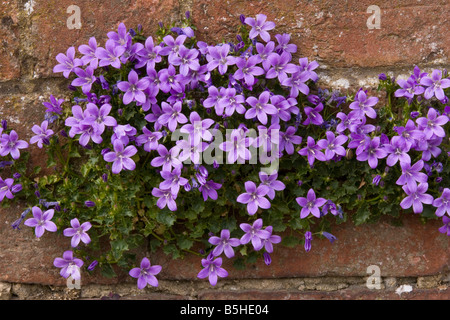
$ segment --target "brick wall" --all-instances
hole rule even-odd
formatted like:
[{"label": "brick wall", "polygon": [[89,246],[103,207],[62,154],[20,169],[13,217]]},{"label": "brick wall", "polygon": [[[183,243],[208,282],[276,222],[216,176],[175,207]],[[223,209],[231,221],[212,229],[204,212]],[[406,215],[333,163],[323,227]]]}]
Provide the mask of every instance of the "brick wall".
[{"label": "brick wall", "polygon": [[[241,13],[250,17],[262,12],[277,24],[277,33],[290,33],[292,40],[298,47],[297,57],[305,56],[320,63],[319,75],[324,86],[350,91],[362,86],[368,89],[376,89],[378,73],[383,72],[397,75],[408,74],[416,64],[424,69],[449,67],[448,58],[450,50],[450,4],[447,0],[354,1],[320,1],[178,0],[145,1],[31,0],[0,1],[0,116],[13,125],[23,140],[31,137],[30,127],[43,119],[45,108],[41,105],[50,95],[63,96],[68,84],[66,79],[52,73],[56,55],[71,46],[78,47],[94,35],[101,43],[108,31],[115,30],[121,21],[129,28],[142,24],[146,34],[151,35],[160,21],[166,24],[179,20],[188,9],[198,29],[197,36],[200,40],[215,39],[234,39]],[[132,279],[123,273],[114,279],[106,279],[95,273],[83,278],[83,289],[76,293],[64,291],[65,283],[52,263],[54,258],[68,248],[65,239],[47,234],[39,241],[27,230],[15,231],[9,226],[22,211],[20,207],[11,207],[0,212],[0,297],[32,298],[58,296],[55,292],[67,297],[96,298],[114,291],[128,297],[138,294],[149,299],[203,299],[220,298],[302,299],[407,298],[449,299],[450,240],[436,231],[441,221],[422,224],[418,216],[403,216],[404,227],[393,227],[387,220],[375,225],[355,226],[347,223],[334,228],[338,241],[331,245],[327,240],[315,240],[311,251],[307,253],[300,248],[292,249],[277,248],[271,265],[267,266],[261,261],[243,271],[234,270],[229,266],[230,277],[214,288],[195,278],[201,267],[198,257],[189,257],[184,260],[173,262],[163,254],[153,254],[152,260],[163,266],[160,288],[137,292]],[[370,265],[379,266],[382,279],[382,288],[369,290],[365,285]],[[80,8],[81,29],[69,29],[66,22],[73,12],[67,10],[72,4]],[[371,4],[380,7],[380,28],[370,29],[371,14],[366,11]],[[400,295],[394,292],[402,284],[411,284],[414,291]],[[32,159],[36,163],[43,161],[40,152],[35,152]]]}]

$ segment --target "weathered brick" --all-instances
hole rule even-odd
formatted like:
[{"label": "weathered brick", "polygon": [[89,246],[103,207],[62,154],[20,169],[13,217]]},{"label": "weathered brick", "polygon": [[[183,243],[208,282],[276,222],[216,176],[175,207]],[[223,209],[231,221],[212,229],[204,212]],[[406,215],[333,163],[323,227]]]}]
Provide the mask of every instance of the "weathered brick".
[{"label": "weathered brick", "polygon": [[18,22],[18,13],[16,1],[2,1],[0,4],[0,37],[1,41],[0,50],[0,81],[10,80],[20,76],[19,50],[20,43],[19,39]]}]

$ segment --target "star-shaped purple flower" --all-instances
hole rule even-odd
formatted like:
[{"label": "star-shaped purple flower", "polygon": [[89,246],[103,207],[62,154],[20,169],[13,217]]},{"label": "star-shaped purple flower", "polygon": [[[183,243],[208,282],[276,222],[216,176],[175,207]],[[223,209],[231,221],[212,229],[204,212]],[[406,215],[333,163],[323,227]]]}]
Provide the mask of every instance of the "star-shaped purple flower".
[{"label": "star-shaped purple flower", "polygon": [[49,145],[49,140],[50,136],[54,134],[53,130],[49,129],[48,128],[48,121],[44,120],[41,124],[41,126],[35,125],[33,125],[32,130],[36,135],[32,136],[30,140],[30,144],[38,143],[37,144],[40,149],[41,148],[43,147],[43,144]]},{"label": "star-shaped purple flower", "polygon": [[220,237],[215,236],[211,236],[208,241],[210,243],[215,246],[217,246],[213,249],[212,254],[213,256],[217,257],[221,255],[223,251],[227,257],[230,258],[234,257],[235,253],[232,247],[236,247],[240,245],[240,239],[236,238],[230,238],[230,231],[227,229],[223,229],[221,232]]},{"label": "star-shaped purple flower", "polygon": [[442,100],[446,97],[443,89],[450,87],[450,79],[446,78],[442,79],[442,71],[435,68],[432,72],[431,77],[425,76],[420,80],[420,84],[428,87],[425,89],[424,96],[427,99],[431,99],[434,95],[438,100]]},{"label": "star-shaped purple flower", "polygon": [[254,119],[255,117],[262,123],[260,124],[266,125],[268,121],[267,115],[273,115],[277,113],[277,109],[269,102],[270,98],[270,93],[267,91],[265,91],[260,94],[258,98],[251,96],[246,99],[246,101],[251,107],[246,111],[245,116],[246,119]]},{"label": "star-shaped purple flower", "polygon": [[252,17],[248,17],[244,20],[246,24],[252,27],[252,28],[249,33],[249,38],[252,39],[256,38],[259,35],[265,42],[269,42],[270,40],[270,35],[268,31],[269,31],[275,28],[275,23],[271,21],[265,21],[267,20],[267,16],[263,14],[257,14],[256,19]]},{"label": "star-shaped purple flower", "polygon": [[240,239],[240,244],[246,244],[250,242],[252,243],[254,250],[258,251],[264,247],[264,240],[269,239],[272,234],[268,231],[262,229],[263,225],[263,221],[260,217],[259,219],[255,220],[252,225],[245,223],[240,223],[240,227],[245,233]]},{"label": "star-shaped purple flower", "polygon": [[267,196],[272,200],[274,199],[275,195],[275,191],[281,191],[285,189],[286,187],[284,183],[278,180],[277,181],[278,176],[278,172],[274,172],[270,175],[263,171],[259,171],[259,177],[262,185],[266,185],[269,189],[267,193]]},{"label": "star-shaped purple flower", "polygon": [[437,217],[442,217],[446,212],[450,217],[450,189],[448,188],[444,188],[441,197],[437,198],[434,200],[432,205],[437,208],[435,213]]},{"label": "star-shaped purple flower", "polygon": [[445,137],[445,132],[442,127],[449,121],[448,117],[444,115],[439,115],[434,108],[430,108],[427,113],[427,117],[421,117],[415,120],[418,125],[420,130],[421,129],[425,135],[425,139],[430,139],[433,135],[433,134],[439,137]]},{"label": "star-shaped purple flower", "polygon": [[360,161],[368,161],[369,165],[372,169],[375,169],[378,165],[378,159],[386,158],[387,154],[387,153],[385,149],[381,146],[380,137],[374,137],[363,150],[363,151],[358,154],[357,155],[357,160]]},{"label": "star-shaped purple flower", "polygon": [[266,184],[260,184],[257,188],[255,183],[251,181],[246,181],[245,186],[246,192],[239,195],[236,201],[240,203],[247,204],[247,210],[250,215],[254,215],[259,207],[263,209],[269,209],[271,206],[270,202],[264,197],[269,193],[270,189]]},{"label": "star-shaped purple flower", "polygon": [[160,144],[156,149],[159,155],[159,156],[154,158],[151,162],[152,167],[158,167],[162,166],[162,170],[167,171],[171,171],[172,166],[173,167],[178,167],[183,166],[181,162],[178,158],[178,156],[181,150],[179,147],[175,146],[170,149],[170,151],[162,144]]},{"label": "star-shaped purple flower", "polygon": [[19,149],[25,149],[29,146],[27,142],[23,140],[18,140],[18,135],[15,130],[11,130],[10,134],[3,133],[0,139],[0,156],[5,156],[9,154],[11,154],[12,158],[16,160],[20,158],[20,153]]},{"label": "star-shaped purple flower", "polygon": [[320,212],[319,208],[324,205],[327,201],[326,199],[322,198],[316,198],[316,194],[312,188],[308,190],[307,197],[297,197],[296,200],[298,204],[302,207],[302,209],[300,213],[300,218],[306,218],[310,213],[314,216],[318,218],[320,218]]},{"label": "star-shaped purple flower", "polygon": [[153,188],[152,191],[152,195],[159,198],[157,201],[157,206],[161,209],[165,208],[167,206],[171,211],[175,211],[177,210],[177,206],[175,201],[177,197],[177,195],[172,193],[170,189],[164,189],[164,190],[157,188]]},{"label": "star-shaped purple flower", "polygon": [[145,288],[147,284],[148,284],[154,287],[158,287],[158,281],[155,275],[159,274],[162,269],[161,265],[151,265],[150,260],[145,256],[141,261],[139,268],[133,268],[129,271],[129,275],[134,278],[138,279],[137,283],[137,287],[141,290]]},{"label": "star-shaped purple flower", "polygon": [[73,72],[75,68],[76,68],[83,65],[83,63],[81,59],[77,58],[75,58],[75,49],[74,47],[70,47],[67,51],[65,56],[63,53],[59,53],[56,57],[56,59],[59,63],[60,64],[54,66],[53,71],[55,73],[63,72],[63,77],[68,78],[71,72]]},{"label": "star-shaped purple flower", "polygon": [[44,234],[45,230],[52,232],[57,232],[57,225],[50,220],[53,218],[54,213],[54,209],[50,209],[44,212],[38,207],[34,206],[32,209],[33,218],[28,219],[23,223],[27,226],[31,227],[35,227],[35,234],[38,239]]},{"label": "star-shaped purple flower", "polygon": [[56,268],[61,268],[60,275],[65,278],[67,278],[70,276],[75,280],[81,279],[80,269],[84,263],[81,259],[74,258],[73,251],[69,250],[64,252],[62,258],[55,258],[53,263]]},{"label": "star-shaped purple flower", "polygon": [[415,164],[411,165],[410,163],[406,162],[399,162],[402,170],[402,174],[396,182],[397,185],[403,185],[407,184],[412,186],[416,185],[416,182],[421,183],[427,183],[428,177],[424,172],[420,172],[424,166],[424,161],[419,159]]},{"label": "star-shaped purple flower", "polygon": [[212,199],[212,200],[216,200],[218,199],[218,195],[216,190],[220,189],[222,186],[222,184],[217,183],[211,180],[208,180],[203,184],[199,187],[199,191],[203,194],[202,195],[205,202],[208,198],[208,197]]},{"label": "star-shaped purple flower", "polygon": [[421,213],[423,210],[423,203],[428,204],[433,204],[433,197],[430,195],[425,193],[428,189],[428,183],[420,183],[418,186],[415,182],[414,184],[406,184],[402,187],[407,195],[401,202],[400,205],[403,209],[409,209],[412,205],[414,213]]},{"label": "star-shaped purple flower", "polygon": [[114,151],[111,151],[104,154],[104,160],[108,162],[113,162],[112,167],[112,173],[116,174],[120,173],[123,169],[128,170],[134,170],[136,166],[135,162],[130,158],[138,152],[135,146],[131,145],[125,147],[123,143],[118,139],[116,139],[113,144],[114,146]]},{"label": "star-shaped purple flower", "polygon": [[325,156],[326,160],[331,160],[335,155],[344,156],[346,155],[346,151],[344,147],[341,146],[348,140],[348,137],[344,135],[340,135],[336,138],[334,133],[330,131],[326,131],[326,139],[322,139],[317,142],[317,145],[321,148],[325,150]]},{"label": "star-shaped purple flower", "polygon": [[82,225],[77,218],[75,218],[70,221],[71,227],[72,228],[66,228],[63,232],[64,236],[68,237],[72,237],[71,242],[71,246],[73,247],[77,247],[81,240],[84,244],[89,244],[91,241],[91,239],[87,232],[92,226],[90,222],[84,222]]},{"label": "star-shaped purple flower", "polygon": [[188,121],[187,117],[181,112],[182,106],[182,102],[176,102],[173,106],[165,102],[162,102],[162,114],[158,117],[158,122],[163,125],[167,125],[170,131],[173,132],[176,130],[178,123],[184,124]]},{"label": "star-shaped purple flower", "polygon": [[134,101],[141,103],[146,103],[146,96],[144,91],[149,85],[148,79],[144,78],[139,79],[135,70],[131,70],[128,76],[128,81],[122,81],[117,84],[118,88],[125,93],[123,97],[123,103],[126,105]]},{"label": "star-shaped purple flower", "polygon": [[298,151],[299,155],[307,156],[309,165],[312,167],[316,159],[320,161],[326,161],[326,157],[325,156],[321,150],[321,147],[317,145],[312,137],[308,136],[307,141],[307,146]]},{"label": "star-shaped purple flower", "polygon": [[197,277],[201,279],[208,277],[209,281],[212,286],[216,286],[219,277],[223,278],[228,276],[228,272],[223,268],[221,267],[222,263],[222,258],[219,257],[214,259],[214,257],[211,253],[206,259],[201,259],[201,263],[204,269],[203,269],[198,273]]},{"label": "star-shaped purple flower", "polygon": [[362,118],[365,114],[368,117],[373,119],[376,118],[376,112],[372,107],[376,105],[377,104],[379,99],[376,97],[367,97],[367,95],[365,91],[361,89],[361,91],[360,89],[356,95],[355,100],[355,101],[350,104],[349,107],[351,109]]}]

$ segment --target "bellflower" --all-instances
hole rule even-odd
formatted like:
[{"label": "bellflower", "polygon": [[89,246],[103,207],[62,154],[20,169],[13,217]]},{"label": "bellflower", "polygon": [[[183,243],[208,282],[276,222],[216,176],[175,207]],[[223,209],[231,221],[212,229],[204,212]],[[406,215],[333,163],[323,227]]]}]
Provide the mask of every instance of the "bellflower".
[{"label": "bellflower", "polygon": [[139,268],[133,268],[129,271],[129,275],[134,278],[138,279],[137,283],[138,289],[142,290],[149,284],[154,287],[158,287],[158,281],[155,276],[163,269],[160,265],[151,265],[150,260],[145,256],[141,261]]},{"label": "bellflower", "polygon": [[159,198],[157,201],[157,206],[161,209],[165,208],[167,206],[171,211],[175,211],[177,210],[177,206],[175,201],[177,197],[177,195],[172,193],[173,192],[169,189],[165,189],[153,188],[152,191],[152,195]]},{"label": "bellflower", "polygon": [[344,135],[340,135],[337,137],[335,137],[334,133],[330,131],[326,131],[326,139],[322,139],[317,142],[317,145],[321,148],[325,150],[325,157],[327,161],[332,159],[336,154],[341,156],[345,156],[346,155],[346,151],[344,147],[341,146],[348,140],[348,137]]},{"label": "bellflower", "polygon": [[229,164],[236,163],[234,162],[239,161],[251,160],[251,152],[247,148],[251,146],[253,141],[252,138],[245,136],[245,132],[241,129],[234,129],[231,133],[227,141],[223,142],[219,146],[220,149],[228,153],[227,159]]},{"label": "bellflower", "polygon": [[63,53],[59,53],[56,57],[56,59],[59,63],[58,65],[54,66],[53,71],[55,73],[63,72],[63,76],[68,79],[71,72],[73,72],[75,68],[76,68],[83,65],[83,61],[79,58],[75,58],[75,49],[74,47],[70,47],[67,51],[65,56]]},{"label": "bellflower", "polygon": [[285,52],[292,53],[290,54],[297,52],[297,47],[295,44],[289,43],[291,35],[286,33],[284,34],[279,34],[275,35],[276,41],[277,39],[278,44],[274,50],[280,53]]},{"label": "bellflower", "polygon": [[308,79],[310,79],[315,82],[318,80],[318,76],[316,72],[314,70],[320,65],[315,61],[308,62],[308,58],[306,57],[302,57],[304,58],[299,58],[299,62],[300,72],[305,72],[308,77]]},{"label": "bellflower", "polygon": [[397,89],[394,94],[397,97],[405,97],[409,99],[413,99],[415,95],[419,95],[423,93],[425,90],[422,86],[417,85],[417,83],[414,78],[411,77],[406,80],[400,79],[397,80],[397,84],[401,87],[401,89]]},{"label": "bellflower", "polygon": [[250,215],[254,215],[260,206],[263,209],[269,209],[271,206],[269,201],[264,197],[269,193],[270,189],[267,185],[262,184],[256,187],[255,183],[251,181],[246,181],[245,186],[246,192],[239,195],[236,201],[240,203],[247,204],[247,210]]},{"label": "bellflower", "polygon": [[123,125],[117,124],[113,129],[113,134],[111,137],[111,142],[113,145],[115,140],[119,140],[125,145],[127,145],[132,137],[134,137],[137,133],[137,129],[133,127],[129,124]]},{"label": "bellflower", "polygon": [[270,93],[267,91],[263,91],[260,95],[258,99],[252,96],[248,97],[246,101],[251,107],[246,111],[245,116],[246,119],[252,119],[256,117],[263,125],[267,124],[268,118],[267,120],[267,115],[273,115],[277,113],[277,109],[273,105],[269,103],[270,97]]},{"label": "bellflower", "polygon": [[159,156],[156,157],[152,159],[151,164],[153,167],[158,167],[162,166],[162,170],[167,171],[171,171],[172,167],[176,168],[177,167],[183,166],[181,162],[178,158],[178,156],[180,152],[180,148],[176,146],[173,147],[168,151],[166,147],[162,144],[160,144],[156,149],[159,155]]},{"label": "bellflower", "polygon": [[135,66],[136,69],[146,66],[147,73],[154,69],[156,64],[162,61],[160,54],[162,47],[159,45],[155,45],[154,42],[153,37],[149,36],[146,40],[144,46],[138,51],[136,53],[138,61]]},{"label": "bellflower", "polygon": [[163,125],[167,125],[170,131],[174,132],[176,130],[178,123],[184,124],[188,121],[187,117],[181,112],[182,106],[182,102],[176,102],[173,106],[165,102],[162,102],[162,114],[158,117],[158,122]]},{"label": "bellflower", "polygon": [[326,199],[322,198],[316,198],[316,196],[314,191],[312,188],[308,190],[307,197],[298,197],[297,196],[296,201],[302,208],[302,209],[300,213],[300,218],[306,218],[310,213],[314,216],[318,218],[320,218],[320,212],[319,208],[324,205],[327,201]]},{"label": "bellflower", "polygon": [[425,193],[428,189],[428,183],[420,183],[419,185],[415,184],[406,184],[402,187],[407,195],[401,202],[400,205],[403,209],[409,209],[412,205],[414,213],[421,213],[423,210],[423,203],[428,204],[433,204],[433,197],[430,195]]},{"label": "bellflower", "polygon": [[95,69],[98,67],[98,58],[95,54],[96,51],[98,47],[97,44],[95,37],[90,37],[89,42],[88,40],[88,45],[84,44],[83,44],[78,47],[78,51],[83,55],[81,58],[84,66],[88,65]]},{"label": "bellflower", "polygon": [[216,190],[221,189],[222,185],[211,180],[208,180],[203,184],[199,187],[199,191],[203,194],[202,195],[205,202],[208,198],[208,197],[212,199],[212,200],[216,200],[218,199],[218,195]]},{"label": "bellflower", "polygon": [[269,226],[265,228],[265,231],[269,232],[270,236],[267,238],[262,239],[262,244],[268,254],[273,252],[273,244],[276,244],[281,242],[281,237],[277,235],[273,235],[272,233],[273,231],[273,227],[271,226]]},{"label": "bellflower", "polygon": [[125,93],[123,97],[123,103],[127,105],[134,101],[142,103],[146,103],[146,96],[144,91],[149,85],[149,81],[145,78],[139,79],[135,70],[131,70],[128,76],[128,81],[122,81],[117,84],[118,88]]},{"label": "bellflower", "polygon": [[285,86],[290,88],[290,97],[294,98],[298,98],[299,92],[303,93],[304,95],[308,95],[310,91],[309,87],[305,84],[306,81],[310,79],[310,74],[308,72],[302,71],[299,68],[297,71],[293,73],[291,77],[287,77],[285,78],[281,81],[281,85]]},{"label": "bellflower", "polygon": [[44,144],[48,145],[50,136],[54,134],[53,130],[49,129],[48,128],[48,121],[42,121],[41,126],[35,125],[33,125],[32,130],[36,135],[30,138],[30,144],[33,144],[37,142],[38,148],[42,148]]},{"label": "bellflower", "polygon": [[276,179],[278,178],[278,172],[275,172],[270,175],[263,171],[259,171],[259,177],[262,185],[266,185],[269,189],[267,193],[267,196],[272,200],[274,199],[275,195],[275,191],[281,191],[285,189],[286,187],[284,183]]},{"label": "bellflower", "polygon": [[396,128],[396,131],[403,141],[404,142],[410,147],[414,146],[416,143],[416,141],[420,140],[425,137],[425,135],[422,130],[419,130],[411,119],[409,119],[404,127],[401,126]]},{"label": "bellflower", "polygon": [[116,45],[115,41],[110,39],[106,41],[105,48],[100,47],[96,49],[96,55],[99,60],[99,66],[101,67],[110,66],[120,70],[121,64],[120,56],[124,53],[126,49],[125,47]]},{"label": "bellflower", "polygon": [[74,72],[78,77],[73,80],[71,84],[73,86],[81,86],[82,90],[82,92],[86,94],[91,91],[92,86],[94,82],[98,79],[94,75],[94,68],[90,66],[89,66],[84,70],[80,68],[76,68],[75,67]]},{"label": "bellflower", "polygon": [[320,114],[324,107],[322,103],[319,103],[316,107],[312,108],[313,107],[305,107],[304,110],[306,117],[305,122],[304,120],[303,125],[307,125],[312,124],[320,126],[323,122],[323,118]]},{"label": "bellflower", "polygon": [[254,250],[258,251],[263,248],[264,244],[264,240],[270,238],[271,234],[268,230],[262,230],[263,225],[263,221],[260,217],[259,219],[255,220],[252,225],[245,223],[240,223],[240,227],[245,233],[240,239],[240,243],[244,245],[250,242],[252,243]]},{"label": "bellflower", "polygon": [[386,164],[391,167],[395,165],[398,161],[401,162],[406,162],[411,163],[411,159],[408,153],[410,149],[404,140],[403,140],[398,136],[393,136],[389,144],[384,145],[384,148],[389,155],[388,156],[386,160]]},{"label": "bellflower", "polygon": [[189,70],[198,71],[200,67],[200,65],[197,57],[200,52],[196,49],[192,49],[186,48],[184,45],[179,47],[178,55],[170,56],[169,59],[169,63],[175,66],[179,66],[179,73],[187,77]]},{"label": "bellflower", "polygon": [[439,232],[443,234],[447,234],[447,236],[450,236],[450,218],[446,216],[443,216],[443,221],[444,225],[443,226],[439,228]]},{"label": "bellflower", "polygon": [[416,185],[416,182],[421,183],[426,183],[428,179],[427,175],[421,171],[424,166],[424,161],[419,159],[415,164],[411,165],[410,163],[406,162],[400,162],[402,173],[396,182],[397,185],[403,185],[407,184],[411,186]]},{"label": "bellflower", "polygon": [[442,191],[441,197],[434,199],[432,205],[437,208],[435,213],[437,217],[442,217],[446,212],[450,217],[450,189],[448,188],[444,188],[443,193]]},{"label": "bellflower", "polygon": [[0,203],[4,198],[13,199],[14,197],[14,193],[16,193],[22,190],[22,185],[20,184],[13,185],[14,183],[14,179],[10,178],[6,178],[4,181],[0,176]]},{"label": "bellflower", "polygon": [[265,42],[269,42],[270,40],[270,35],[268,31],[269,31],[275,28],[275,23],[271,21],[265,21],[267,20],[267,16],[263,14],[257,14],[256,19],[252,17],[249,17],[245,18],[245,24],[246,24],[252,27],[249,34],[249,38],[252,39],[256,38],[259,35]]},{"label": "bellflower", "polygon": [[81,240],[84,244],[89,244],[91,241],[91,239],[87,233],[87,232],[92,226],[90,222],[84,222],[82,225],[77,218],[75,218],[70,221],[71,225],[71,228],[66,228],[63,232],[64,236],[68,237],[72,237],[71,242],[71,246],[73,247],[77,247]]},{"label": "bellflower", "polygon": [[368,161],[369,165],[372,169],[375,169],[378,165],[378,159],[386,158],[387,154],[387,153],[385,149],[380,146],[380,137],[374,137],[363,151],[357,155],[357,160],[360,161]]},{"label": "bellflower", "polygon": [[38,207],[34,206],[32,209],[33,218],[28,219],[23,223],[27,226],[31,227],[35,227],[35,234],[38,239],[44,234],[45,230],[52,232],[57,232],[57,227],[54,222],[50,221],[53,217],[54,213],[54,209],[50,209],[44,212]]},{"label": "bellflower", "polygon": [[237,238],[230,238],[230,231],[227,229],[223,229],[221,232],[220,237],[215,236],[211,236],[208,241],[211,245],[217,246],[213,249],[212,254],[213,256],[217,257],[221,255],[223,251],[228,258],[233,258],[235,254],[235,253],[232,247],[236,247],[240,245],[240,240]]},{"label": "bellflower", "polygon": [[218,257],[219,258],[214,258],[214,256],[210,255],[205,259],[201,259],[201,263],[204,268],[198,273],[197,277],[201,279],[208,277],[209,281],[212,286],[216,286],[218,278],[219,277],[223,278],[228,276],[228,272],[223,268],[221,267],[222,263],[222,258]]},{"label": "bellflower", "polygon": [[430,108],[428,111],[427,117],[421,117],[415,120],[418,125],[419,125],[419,129],[422,129],[426,139],[430,139],[433,135],[433,134],[439,137],[445,137],[445,130],[441,127],[448,122],[449,118],[443,114],[439,116],[437,112],[434,108]]},{"label": "bellflower", "polygon": [[43,104],[46,108],[46,112],[54,112],[52,113],[62,114],[62,109],[61,104],[66,100],[62,99],[57,99],[52,95],[50,95],[50,102],[43,102]]},{"label": "bellflower", "polygon": [[196,111],[192,111],[189,116],[190,124],[183,125],[180,129],[180,133],[187,133],[190,135],[190,139],[195,145],[199,144],[201,140],[210,141],[213,139],[211,132],[208,129],[214,124],[214,120],[210,119],[202,119]]},{"label": "bellflower", "polygon": [[312,234],[310,231],[306,231],[304,236],[305,236],[304,248],[306,252],[309,252],[311,250],[311,246]]},{"label": "bellflower", "polygon": [[273,41],[269,41],[265,46],[263,43],[257,42],[255,46],[258,55],[262,64],[264,71],[268,71],[271,66],[270,62],[268,60],[269,55],[273,52],[275,48],[275,44]]},{"label": "bellflower", "polygon": [[302,136],[295,135],[296,131],[297,131],[295,127],[291,126],[289,126],[286,130],[285,132],[280,132],[280,153],[284,150],[290,155],[294,153],[294,144],[299,145],[297,144],[301,144],[302,140]]},{"label": "bellflower", "polygon": [[307,156],[309,165],[312,167],[316,159],[320,161],[326,161],[326,158],[322,151],[320,151],[321,147],[317,145],[312,137],[308,136],[307,141],[307,146],[298,151],[299,155]]},{"label": "bellflower", "polygon": [[158,131],[154,132],[152,132],[144,126],[142,129],[143,133],[143,134],[138,136],[136,139],[136,144],[139,146],[143,145],[144,150],[148,152],[151,152],[152,150],[156,150],[159,144],[158,145],[158,140],[162,138],[162,133]]},{"label": "bellflower", "polygon": [[124,23],[120,23],[118,27],[118,31],[117,32],[113,31],[108,32],[107,35],[110,40],[117,46],[127,47],[128,43],[130,42],[132,38],[126,27]]},{"label": "bellflower", "polygon": [[0,156],[7,156],[9,153],[13,159],[16,160],[20,158],[20,150],[18,149],[25,149],[29,146],[27,142],[23,140],[18,140],[18,135],[15,130],[11,130],[10,134],[3,133],[0,139]]},{"label": "bellflower", "polygon": [[264,74],[264,70],[260,67],[255,65],[261,62],[260,57],[256,55],[254,55],[247,59],[240,57],[236,58],[236,65],[238,69],[233,76],[237,81],[243,79],[246,85],[252,87],[256,82],[255,76],[259,76]]},{"label": "bellflower", "polygon": [[117,127],[117,122],[115,118],[109,115],[112,108],[111,104],[106,103],[102,105],[99,110],[97,105],[93,103],[88,103],[86,107],[85,114],[85,121],[91,121],[90,125],[91,124],[95,131],[101,134],[105,131],[105,126],[113,127]]},{"label": "bellflower", "polygon": [[230,49],[230,44],[224,44],[222,45],[212,46],[208,47],[208,53],[206,56],[207,62],[208,60],[207,67],[208,71],[211,71],[217,68],[220,74],[222,75],[226,73],[229,65],[235,65],[235,57],[229,55]]},{"label": "bellflower", "polygon": [[183,45],[188,36],[184,35],[178,35],[176,39],[175,39],[170,35],[168,35],[163,38],[163,41],[165,45],[160,52],[160,55],[164,56],[168,56],[169,59],[172,59],[178,55],[179,48]]},{"label": "bellflower", "polygon": [[443,89],[450,87],[450,79],[446,78],[442,79],[442,74],[441,70],[434,69],[430,77],[426,76],[420,80],[420,84],[427,87],[424,93],[424,97],[427,99],[431,99],[434,95],[438,100],[442,100],[446,97]]},{"label": "bellflower", "polygon": [[104,155],[104,160],[108,162],[113,162],[112,169],[112,173],[116,174],[120,173],[123,169],[128,170],[134,170],[136,166],[135,162],[130,158],[138,152],[135,146],[131,145],[125,147],[121,141],[117,139],[113,142],[114,147],[114,151],[109,152]]},{"label": "bellflower", "polygon": [[65,278],[67,278],[70,276],[75,280],[81,279],[80,269],[84,263],[81,259],[74,258],[73,251],[69,250],[64,252],[62,258],[55,258],[53,263],[56,268],[61,268],[60,275]]},{"label": "bellflower", "polygon": [[176,167],[178,168],[174,168],[171,172],[169,171],[161,171],[160,173],[163,179],[165,179],[165,180],[161,182],[159,188],[165,190],[170,189],[172,194],[178,194],[180,187],[180,186],[184,186],[187,182],[188,184],[188,179],[181,177],[181,167]]},{"label": "bellflower", "polygon": [[352,102],[349,106],[350,109],[354,110],[355,114],[357,114],[361,117],[364,115],[372,119],[376,118],[376,112],[372,107],[376,105],[377,104],[379,99],[376,97],[367,97],[366,93],[362,89],[357,92],[355,99],[357,101]]},{"label": "bellflower", "polygon": [[218,100],[217,104],[215,108],[217,115],[222,116],[224,111],[225,111],[224,115],[228,117],[232,116],[235,111],[240,114],[244,114],[246,112],[246,108],[244,107],[245,97],[241,95],[236,94],[236,88],[227,88],[224,89],[222,98]]},{"label": "bellflower", "polygon": [[271,53],[267,59],[271,65],[271,67],[266,74],[266,78],[270,79],[277,78],[280,83],[282,83],[284,79],[288,78],[287,74],[293,74],[298,71],[298,67],[294,64],[290,63],[291,59],[291,55],[287,52],[280,53],[282,54],[275,53]]}]

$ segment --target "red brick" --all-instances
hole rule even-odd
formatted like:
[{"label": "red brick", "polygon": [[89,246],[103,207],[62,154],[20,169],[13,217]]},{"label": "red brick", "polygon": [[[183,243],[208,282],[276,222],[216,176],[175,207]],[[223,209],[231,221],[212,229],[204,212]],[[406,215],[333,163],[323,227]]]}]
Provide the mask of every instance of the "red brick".
[{"label": "red brick", "polygon": [[20,65],[18,57],[19,55],[19,44],[18,21],[18,13],[16,1],[2,1],[0,4],[0,37],[1,41],[0,50],[0,81],[4,81],[13,79],[19,77],[20,73]]}]

